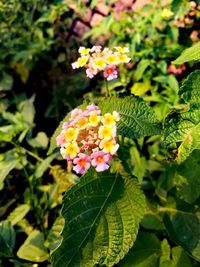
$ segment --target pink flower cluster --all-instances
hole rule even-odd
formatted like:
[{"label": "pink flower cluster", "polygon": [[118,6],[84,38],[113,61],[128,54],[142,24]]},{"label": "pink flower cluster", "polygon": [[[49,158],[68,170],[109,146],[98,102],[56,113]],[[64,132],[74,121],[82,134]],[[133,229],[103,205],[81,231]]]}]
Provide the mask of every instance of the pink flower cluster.
[{"label": "pink flower cluster", "polygon": [[178,67],[174,66],[176,65],[170,64],[168,67],[168,73],[171,74],[181,74],[186,68],[184,64]]},{"label": "pink flower cluster", "polygon": [[92,166],[96,169],[97,172],[101,172],[107,170],[109,167],[109,162],[113,157],[120,145],[117,142],[117,131],[116,124],[119,120],[119,114],[115,111],[112,113],[101,114],[101,111],[98,106],[92,104],[87,106],[85,110],[77,108],[72,111],[70,115],[69,122],[63,122],[61,133],[57,136],[56,140],[59,147],[60,145],[60,151],[63,158],[73,163],[73,169],[77,174],[82,174]]},{"label": "pink flower cluster", "polygon": [[104,48],[103,50],[101,46],[94,46],[90,49],[91,48],[80,47],[78,51],[79,51],[80,57],[73,63],[72,64],[72,68],[75,69],[82,67],[86,67],[86,73],[87,77],[92,78],[98,73],[103,70],[104,77],[108,80],[112,80],[117,78],[118,77],[117,66],[122,63],[127,63],[131,60],[127,55],[128,51],[130,50],[126,47],[114,47],[114,51],[113,51],[108,48]]}]

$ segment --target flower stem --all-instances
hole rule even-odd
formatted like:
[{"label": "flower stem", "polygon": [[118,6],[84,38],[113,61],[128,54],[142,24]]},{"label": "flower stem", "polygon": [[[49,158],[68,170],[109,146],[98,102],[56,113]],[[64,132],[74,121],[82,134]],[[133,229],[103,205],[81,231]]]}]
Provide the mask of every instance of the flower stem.
[{"label": "flower stem", "polygon": [[106,80],[105,78],[105,83],[106,93],[106,97],[109,97],[110,95],[108,84],[107,78]]}]

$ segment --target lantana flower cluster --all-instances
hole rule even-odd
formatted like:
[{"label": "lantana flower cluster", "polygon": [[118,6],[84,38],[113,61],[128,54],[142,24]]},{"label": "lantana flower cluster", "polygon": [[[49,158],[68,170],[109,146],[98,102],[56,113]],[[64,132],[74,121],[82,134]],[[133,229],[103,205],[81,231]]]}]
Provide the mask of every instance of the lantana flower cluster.
[{"label": "lantana flower cluster", "polygon": [[128,47],[114,47],[114,51],[113,51],[108,48],[104,48],[104,49],[100,46],[94,46],[90,49],[91,48],[80,47],[78,51],[80,55],[80,57],[73,64],[72,62],[72,67],[73,69],[77,69],[81,67],[85,67],[86,69],[86,73],[87,77],[92,78],[98,73],[102,71],[103,71],[103,75],[108,81],[111,80],[116,79],[118,76],[117,68],[119,64],[123,63],[127,63],[132,59],[127,56],[127,54],[129,51]]},{"label": "lantana flower cluster", "polygon": [[96,169],[97,172],[101,172],[107,170],[109,167],[109,163],[119,148],[119,144],[117,142],[117,129],[116,124],[120,119],[119,114],[115,111],[102,115],[100,110],[98,106],[92,104],[88,105],[84,111],[79,108],[73,110],[70,115],[69,121],[63,123],[61,133],[57,136],[56,140],[59,147],[60,145],[60,151],[63,158],[73,163],[73,170],[78,174],[82,174],[92,166]]}]

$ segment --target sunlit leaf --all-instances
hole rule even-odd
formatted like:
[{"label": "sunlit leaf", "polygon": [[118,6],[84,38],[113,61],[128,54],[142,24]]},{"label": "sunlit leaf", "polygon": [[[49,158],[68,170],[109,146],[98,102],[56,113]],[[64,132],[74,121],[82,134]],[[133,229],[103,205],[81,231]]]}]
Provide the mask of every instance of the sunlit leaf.
[{"label": "sunlit leaf", "polygon": [[199,61],[200,59],[200,42],[197,43],[192,46],[192,47],[185,49],[179,57],[174,61],[172,62],[175,64],[180,65],[186,62],[193,61]]},{"label": "sunlit leaf", "polygon": [[44,245],[44,235],[40,232],[38,230],[34,230],[27,238],[17,252],[17,256],[22,259],[35,262],[42,262],[48,259],[49,255],[48,254],[47,249]]},{"label": "sunlit leaf", "polygon": [[27,204],[22,204],[18,206],[9,214],[9,215],[6,219],[6,221],[8,221],[12,224],[10,225],[14,225],[16,224],[25,217],[29,210],[30,210],[30,206]]},{"label": "sunlit leaf", "polygon": [[92,267],[97,263],[112,266],[123,258],[135,241],[140,221],[143,215],[145,206],[144,197],[137,184],[131,178],[122,178],[120,174],[110,174],[108,171],[100,175],[93,170],[91,170],[81,177],[80,182],[67,192],[64,198],[63,204],[62,215],[65,220],[65,226],[62,235],[63,239],[62,243],[57,250],[53,253],[52,260],[54,267],[60,266],[65,267],[87,266]]}]

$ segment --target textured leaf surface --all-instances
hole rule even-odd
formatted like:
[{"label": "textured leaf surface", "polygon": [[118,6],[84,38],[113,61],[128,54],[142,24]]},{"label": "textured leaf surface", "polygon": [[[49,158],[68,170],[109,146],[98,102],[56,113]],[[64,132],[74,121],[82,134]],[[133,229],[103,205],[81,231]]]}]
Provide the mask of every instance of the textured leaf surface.
[{"label": "textured leaf surface", "polygon": [[131,179],[123,179],[120,174],[111,174],[107,172],[100,174],[91,170],[81,177],[80,182],[67,192],[64,198],[64,203],[62,211],[62,215],[65,219],[65,226],[62,235],[63,241],[60,247],[53,253],[52,260],[54,267],[92,267],[97,263],[108,266],[112,266],[123,258],[135,241],[138,230],[139,224],[144,212],[145,202],[144,197],[137,184]]},{"label": "textured leaf surface", "polygon": [[200,42],[197,43],[191,47],[184,50],[180,56],[174,61],[172,62],[175,64],[180,65],[186,62],[193,61],[199,61],[200,59]]},{"label": "textured leaf surface", "polygon": [[181,111],[171,113],[166,119],[165,123],[164,132],[164,142],[165,146],[171,149],[176,149],[179,142],[177,162],[182,163],[191,153],[194,149],[200,149],[200,71],[198,70],[191,73],[188,77],[184,82],[180,90],[179,94],[182,100],[187,104],[186,111],[179,112]]},{"label": "textured leaf surface", "polygon": [[113,97],[105,100],[99,105],[102,112],[104,114],[108,112],[117,111],[120,115],[120,120],[117,126],[118,132],[121,135],[131,138],[135,138],[147,136],[156,135],[161,133],[161,126],[157,119],[155,114],[152,108],[145,103],[141,98],[135,97],[127,97],[121,98]]},{"label": "textured leaf surface", "polygon": [[164,218],[164,222],[168,233],[171,239],[176,243],[182,246],[192,257],[198,261],[200,261],[200,222],[198,218],[198,217],[191,213],[177,213],[175,214],[170,216],[166,215]]}]

